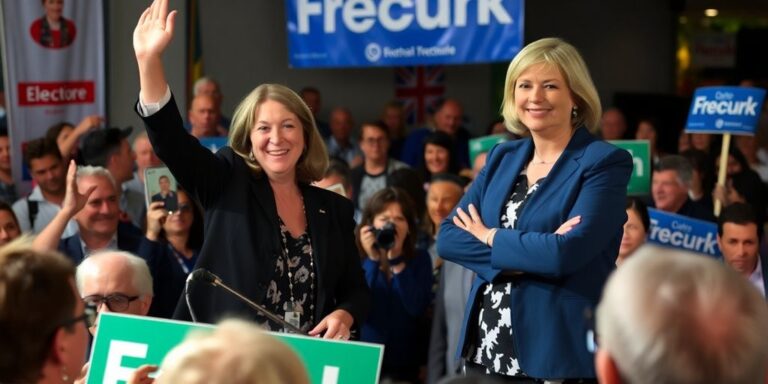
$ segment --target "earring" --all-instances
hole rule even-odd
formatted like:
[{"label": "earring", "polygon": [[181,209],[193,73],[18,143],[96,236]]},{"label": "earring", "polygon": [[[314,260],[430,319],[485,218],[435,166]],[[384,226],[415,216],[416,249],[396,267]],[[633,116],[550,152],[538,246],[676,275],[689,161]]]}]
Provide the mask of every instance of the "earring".
[{"label": "earring", "polygon": [[68,383],[70,382],[70,378],[67,372],[66,371],[66,367],[62,366],[61,373],[61,379],[63,383]]},{"label": "earring", "polygon": [[251,153],[250,151],[249,156],[249,160],[254,161],[255,161],[255,157],[252,151]]},{"label": "earring", "polygon": [[576,118],[578,115],[577,111],[578,109],[577,105],[576,107],[575,105],[572,109],[572,118]]}]

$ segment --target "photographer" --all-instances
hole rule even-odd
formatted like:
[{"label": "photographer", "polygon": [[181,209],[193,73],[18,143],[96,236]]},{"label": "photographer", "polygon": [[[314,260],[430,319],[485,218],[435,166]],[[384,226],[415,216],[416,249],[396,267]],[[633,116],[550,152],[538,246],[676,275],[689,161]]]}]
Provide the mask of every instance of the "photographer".
[{"label": "photographer", "polygon": [[361,340],[386,345],[381,374],[382,380],[389,379],[399,382],[417,382],[420,362],[424,359],[417,355],[419,350],[414,344],[417,337],[418,321],[431,301],[432,269],[428,253],[415,250],[416,220],[412,200],[403,190],[391,186],[374,194],[367,203],[358,231],[358,245],[360,249],[365,278],[373,294],[373,308],[367,320],[361,327]]}]

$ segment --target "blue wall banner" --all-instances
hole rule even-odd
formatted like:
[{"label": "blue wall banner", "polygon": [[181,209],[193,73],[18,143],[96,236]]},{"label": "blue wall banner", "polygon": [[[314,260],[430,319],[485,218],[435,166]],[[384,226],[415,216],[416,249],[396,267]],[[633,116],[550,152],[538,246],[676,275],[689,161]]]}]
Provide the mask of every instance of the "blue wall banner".
[{"label": "blue wall banner", "polygon": [[717,243],[717,224],[701,220],[693,219],[685,216],[664,212],[656,209],[648,208],[651,224],[650,232],[648,235],[648,241],[657,244],[677,248],[721,258],[722,254]]},{"label": "blue wall banner", "polygon": [[519,0],[286,0],[286,26],[288,34],[290,67],[299,68],[338,67],[395,66],[478,63],[510,60],[523,47],[523,30],[524,0]]},{"label": "blue wall banner", "polygon": [[756,130],[766,90],[758,88],[734,87],[703,87],[696,90],[690,108],[685,131],[689,133],[708,133],[723,134],[728,133],[742,135],[754,135]]}]

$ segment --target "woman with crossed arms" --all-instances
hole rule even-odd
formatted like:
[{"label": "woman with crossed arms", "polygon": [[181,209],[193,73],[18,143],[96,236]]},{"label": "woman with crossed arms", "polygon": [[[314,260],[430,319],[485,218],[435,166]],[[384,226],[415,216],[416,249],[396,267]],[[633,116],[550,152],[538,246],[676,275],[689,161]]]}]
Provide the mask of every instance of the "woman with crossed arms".
[{"label": "woman with crossed arms", "polygon": [[622,227],[627,217],[625,212],[626,188],[632,168],[630,154],[596,138],[589,132],[596,129],[601,113],[600,102],[584,61],[574,47],[560,39],[546,38],[527,45],[508,66],[502,111],[508,129],[527,138],[498,145],[488,154],[487,163],[452,215],[443,222],[438,241],[438,253],[445,259],[462,265],[478,273],[469,296],[459,348],[468,372],[493,375],[502,382],[593,382],[595,377],[593,355],[586,349],[584,311],[596,306],[604,283],[612,270],[622,237]]}]

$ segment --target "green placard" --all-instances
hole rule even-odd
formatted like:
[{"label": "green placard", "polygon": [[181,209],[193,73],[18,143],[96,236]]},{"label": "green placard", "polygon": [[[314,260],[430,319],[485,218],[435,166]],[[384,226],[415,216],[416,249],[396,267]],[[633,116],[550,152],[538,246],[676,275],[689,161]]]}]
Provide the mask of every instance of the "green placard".
[{"label": "green placard", "polygon": [[651,171],[652,173],[650,158],[650,145],[648,140],[616,140],[608,142],[618,147],[626,150],[632,155],[633,163],[633,171],[627,189],[627,195],[646,195],[650,194]]},{"label": "green placard", "polygon": [[477,138],[469,140],[469,144],[470,166],[472,166],[477,155],[488,151],[496,144],[508,141],[508,137],[504,134],[498,134],[496,135],[490,135]]},{"label": "green placard", "polygon": [[[209,331],[213,329],[212,325],[108,313],[100,314],[98,330],[92,349],[87,384],[110,384],[125,383],[130,374],[142,364],[160,364],[167,353],[184,339],[189,332],[195,330]],[[311,382],[316,384],[377,383],[384,347],[377,344],[329,340],[304,336],[269,332],[293,348],[302,360],[309,374]]]}]

